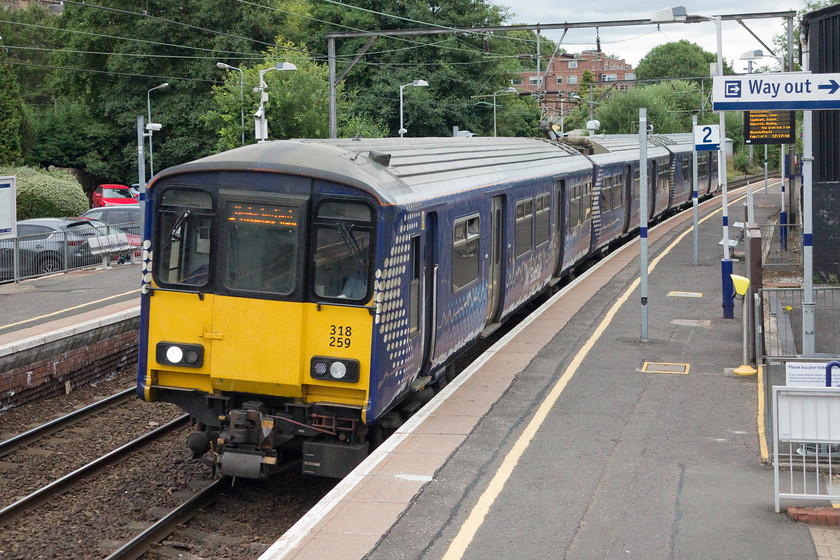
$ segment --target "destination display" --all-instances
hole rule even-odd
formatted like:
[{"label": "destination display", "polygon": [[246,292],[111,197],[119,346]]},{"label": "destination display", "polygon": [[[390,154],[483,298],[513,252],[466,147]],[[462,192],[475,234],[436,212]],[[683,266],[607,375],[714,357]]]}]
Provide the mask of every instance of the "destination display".
[{"label": "destination display", "polygon": [[795,111],[744,111],[744,143],[757,145],[766,144],[792,144],[795,140]]}]

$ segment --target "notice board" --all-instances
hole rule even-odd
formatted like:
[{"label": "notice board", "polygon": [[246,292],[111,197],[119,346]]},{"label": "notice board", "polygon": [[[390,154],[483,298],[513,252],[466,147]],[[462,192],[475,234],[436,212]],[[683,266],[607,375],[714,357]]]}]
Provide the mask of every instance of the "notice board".
[{"label": "notice board", "polygon": [[789,144],[794,143],[795,111],[744,111],[744,134],[745,144]]}]

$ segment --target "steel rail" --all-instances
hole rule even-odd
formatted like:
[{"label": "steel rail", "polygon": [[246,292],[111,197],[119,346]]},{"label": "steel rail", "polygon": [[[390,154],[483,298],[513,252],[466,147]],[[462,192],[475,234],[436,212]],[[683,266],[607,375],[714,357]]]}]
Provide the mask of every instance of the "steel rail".
[{"label": "steel rail", "polygon": [[[173,532],[181,524],[185,523],[196,513],[211,503],[220,495],[233,487],[235,477],[229,477],[225,476],[217,480],[184,503],[159,520],[107,557],[105,560],[135,560],[143,555],[153,544],[161,541]],[[279,471],[285,471],[295,467],[300,467],[300,460],[293,460],[284,464]]]},{"label": "steel rail", "polygon": [[189,415],[185,414],[157,428],[62,477],[8,506],[0,510],[0,528],[27,510],[34,508],[48,501],[52,497],[67,490],[84,478],[92,475],[105,467],[114,463],[153,441],[159,437],[189,422]]},{"label": "steel rail", "polygon": [[56,419],[6,440],[0,443],[0,457],[7,455],[22,447],[48,436],[88,417],[101,412],[114,405],[127,401],[136,391],[136,387],[132,387]]},{"label": "steel rail", "polygon": [[155,543],[160,541],[173,532],[176,526],[187,521],[198,511],[214,501],[221,493],[233,487],[233,477],[224,477],[217,480],[155,523],[117,550],[108,556],[105,560],[135,560],[141,556]]}]

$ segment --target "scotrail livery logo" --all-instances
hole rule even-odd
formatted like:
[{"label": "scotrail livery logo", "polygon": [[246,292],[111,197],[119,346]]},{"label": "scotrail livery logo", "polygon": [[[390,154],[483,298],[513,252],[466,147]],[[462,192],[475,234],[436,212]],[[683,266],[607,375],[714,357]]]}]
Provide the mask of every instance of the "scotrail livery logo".
[{"label": "scotrail livery logo", "polygon": [[740,98],[742,89],[740,81],[734,81],[728,80],[725,83],[724,97],[729,98]]}]

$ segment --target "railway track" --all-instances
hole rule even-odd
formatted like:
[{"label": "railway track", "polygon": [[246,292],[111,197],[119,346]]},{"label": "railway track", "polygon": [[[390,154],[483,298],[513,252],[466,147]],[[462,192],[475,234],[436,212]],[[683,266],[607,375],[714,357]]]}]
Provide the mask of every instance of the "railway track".
[{"label": "railway track", "polygon": [[4,526],[24,512],[49,501],[68,490],[87,477],[93,476],[105,468],[119,461],[173,430],[187,425],[189,421],[189,416],[185,414],[150,432],[94,460],[11,504],[0,510],[0,527]]}]

